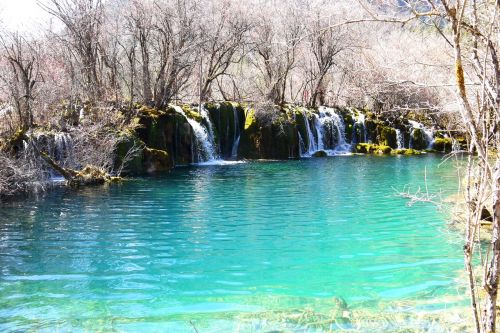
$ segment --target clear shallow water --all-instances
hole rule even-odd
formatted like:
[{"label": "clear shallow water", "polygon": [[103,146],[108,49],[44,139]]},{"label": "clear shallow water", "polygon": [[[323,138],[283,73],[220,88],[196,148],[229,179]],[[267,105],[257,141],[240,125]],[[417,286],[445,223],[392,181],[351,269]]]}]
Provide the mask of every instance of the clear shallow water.
[{"label": "clear shallow water", "polygon": [[3,206],[0,211],[0,331],[29,330],[93,331],[97,330],[179,332],[210,331],[262,331],[285,328],[302,332],[311,331],[293,316],[307,310],[311,317],[334,316],[339,327],[354,328],[351,320],[356,313],[406,312],[410,327],[422,311],[443,311],[463,304],[461,284],[456,281],[462,268],[461,245],[457,235],[447,231],[443,214],[426,203],[407,208],[405,199],[396,197],[392,188],[402,189],[405,184],[422,185],[426,166],[430,191],[452,194],[457,182],[454,172],[449,166],[438,168],[441,159],[434,157],[386,157],[351,156],[284,162],[251,162],[242,164],[178,168],[165,177],[138,179],[107,188],[87,188],[77,191],[55,191],[38,200],[31,199]]}]

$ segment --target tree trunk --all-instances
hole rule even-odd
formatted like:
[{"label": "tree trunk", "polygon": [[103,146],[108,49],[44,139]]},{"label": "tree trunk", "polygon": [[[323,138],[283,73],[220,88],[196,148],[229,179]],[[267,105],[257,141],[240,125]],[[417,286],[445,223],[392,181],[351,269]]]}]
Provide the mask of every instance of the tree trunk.
[{"label": "tree trunk", "polygon": [[496,328],[496,314],[497,310],[496,307],[498,291],[500,252],[500,159],[497,159],[495,170],[492,181],[493,213],[493,224],[492,241],[493,255],[488,270],[487,281],[485,281],[485,288],[488,294],[486,302],[485,317],[485,332],[490,333],[495,332]]}]

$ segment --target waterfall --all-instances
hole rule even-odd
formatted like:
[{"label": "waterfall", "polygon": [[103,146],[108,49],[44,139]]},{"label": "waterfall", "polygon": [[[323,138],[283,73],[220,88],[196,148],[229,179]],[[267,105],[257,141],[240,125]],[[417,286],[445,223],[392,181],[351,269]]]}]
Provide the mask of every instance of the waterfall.
[{"label": "waterfall", "polygon": [[304,123],[308,141],[307,148],[299,132],[299,143],[301,152],[301,156],[311,156],[314,152],[323,150],[329,155],[336,155],[350,152],[351,146],[345,141],[345,126],[342,117],[333,108],[319,107],[319,115],[312,113],[312,119],[308,118],[306,110],[304,108],[301,112],[304,118]]},{"label": "waterfall", "polygon": [[324,150],[324,143],[323,128],[323,124],[316,114],[313,114],[314,128],[315,126],[317,141],[317,150]]},{"label": "waterfall", "polygon": [[318,146],[315,138],[312,132],[308,117],[306,112],[305,109],[301,111],[304,118],[304,120],[306,131],[308,138],[308,145],[307,150],[304,155],[311,155],[318,150]]},{"label": "waterfall", "polygon": [[355,121],[354,121],[351,141],[353,144],[358,143],[357,138],[357,129],[361,127],[363,130],[363,136],[361,140],[361,142],[367,142],[367,132],[365,124],[365,115],[362,113],[358,111],[355,114],[353,110],[350,110],[352,116]]},{"label": "waterfall", "polygon": [[404,149],[404,136],[403,132],[399,129],[396,129],[397,143],[397,149]]},{"label": "waterfall", "polygon": [[199,107],[197,109],[199,113],[205,121],[207,125],[207,131],[209,143],[214,147],[215,146],[214,139],[214,134],[212,124],[207,110],[203,105],[201,108],[201,111]]},{"label": "waterfall", "polygon": [[332,130],[336,130],[336,135],[337,141],[335,145],[331,145],[325,148],[329,150],[327,153],[334,155],[348,153],[350,153],[351,149],[351,145],[346,142],[345,135],[345,125],[341,115],[338,114],[335,109],[331,108],[324,107],[320,107],[319,112],[320,116],[319,119],[324,129],[329,129],[333,136]]},{"label": "waterfall", "polygon": [[358,112],[358,115],[356,124],[358,124],[362,126],[363,130],[363,142],[367,142],[367,132],[365,124],[365,115],[362,113]]},{"label": "waterfall", "polygon": [[192,128],[195,139],[195,148],[193,152],[193,163],[208,162],[217,160],[214,147],[213,140],[213,134],[211,130],[211,123],[207,113],[206,109],[202,107],[200,114],[207,123],[208,130],[195,120],[188,117],[186,115],[180,106],[172,106],[175,111],[180,114],[185,118]]},{"label": "waterfall", "polygon": [[[62,166],[73,168],[77,167],[73,157],[73,153],[74,145],[73,140],[70,134],[65,132],[59,132],[55,133],[51,132],[35,132],[27,135],[37,147],[40,150],[47,153],[49,157]],[[64,181],[63,177],[56,172],[51,168],[46,168],[52,182]],[[31,156],[37,156],[34,151],[32,146],[25,141],[23,141],[24,154]]]},{"label": "waterfall", "polygon": [[460,144],[457,139],[453,138],[451,139],[452,141],[452,151],[453,153],[457,153],[461,152],[461,148]]},{"label": "waterfall", "polygon": [[300,153],[300,157],[305,156],[308,154],[308,150],[306,146],[300,133],[299,131],[298,133],[298,137]]},{"label": "waterfall", "polygon": [[74,164],[73,157],[73,141],[71,136],[67,133],[62,132],[54,134],[54,159],[58,161],[63,161],[67,164]]},{"label": "waterfall", "polygon": [[[408,121],[412,127],[412,134],[415,129],[421,129],[425,136],[425,140],[427,144],[427,148],[431,148],[434,141],[433,135],[433,131],[432,130],[427,128],[422,124],[416,121],[410,120],[408,120]],[[413,148],[413,135],[411,135],[410,142],[410,148]]]},{"label": "waterfall", "polygon": [[239,145],[241,135],[240,131],[239,120],[238,111],[236,107],[232,104],[232,106],[234,117],[234,133],[233,144],[231,154],[231,159],[236,160],[237,158],[238,147]]}]

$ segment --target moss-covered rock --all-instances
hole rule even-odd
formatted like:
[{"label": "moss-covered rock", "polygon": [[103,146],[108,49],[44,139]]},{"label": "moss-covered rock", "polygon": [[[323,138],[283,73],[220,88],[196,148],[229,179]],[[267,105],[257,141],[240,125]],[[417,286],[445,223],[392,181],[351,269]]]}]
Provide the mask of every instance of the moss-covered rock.
[{"label": "moss-covered rock", "polygon": [[384,155],[391,154],[392,150],[392,148],[388,146],[368,143],[358,143],[355,148],[357,153],[372,154]]},{"label": "moss-covered rock", "polygon": [[199,112],[193,108],[188,104],[182,104],[181,107],[183,111],[186,115],[189,118],[194,120],[198,122],[202,122],[203,118]]},{"label": "moss-covered rock", "polygon": [[375,142],[377,138],[377,123],[374,119],[370,118],[371,119],[366,118],[365,120],[366,136],[367,136],[366,140],[369,141],[376,143]]},{"label": "moss-covered rock", "polygon": [[162,172],[172,170],[173,166],[172,160],[171,160],[167,151],[150,148],[144,148],[144,165],[147,172],[150,173]]},{"label": "moss-covered rock", "polygon": [[414,149],[419,150],[423,150],[427,148],[429,143],[427,142],[425,134],[423,130],[419,128],[414,128],[411,133],[411,147]]},{"label": "moss-covered rock", "polygon": [[[224,102],[216,104],[210,103],[205,104],[205,108],[208,112],[212,127],[215,142],[218,149],[218,155],[223,158],[226,159],[233,157],[235,145],[236,141],[241,137],[241,133],[246,125],[245,109],[240,104],[228,102]],[[205,127],[208,128],[210,124],[204,123]]]},{"label": "moss-covered rock", "polygon": [[416,150],[409,148],[411,149],[397,149],[392,151],[393,154],[402,155],[410,156],[413,155],[420,155],[421,153],[421,151]]},{"label": "moss-covered rock", "polygon": [[451,152],[453,143],[451,138],[441,138],[437,137],[439,138],[435,138],[433,144],[432,143],[432,147],[435,151],[442,152]]},{"label": "moss-covered rock", "polygon": [[391,127],[387,126],[379,125],[378,128],[379,134],[379,138],[378,143],[382,145],[388,146],[392,148],[397,148],[397,133],[395,129]]},{"label": "moss-covered rock", "polygon": [[99,185],[116,180],[116,177],[112,177],[104,170],[95,166],[91,165],[86,165],[83,169],[79,171],[74,174],[74,180],[72,185]]},{"label": "moss-covered rock", "polygon": [[376,153],[382,155],[386,155],[391,154],[392,150],[393,149],[389,146],[383,145],[379,145],[376,150]]},{"label": "moss-covered rock", "polygon": [[247,114],[247,118],[243,132],[241,133],[241,137],[238,156],[242,158],[253,159],[281,159],[296,158],[300,157],[298,134],[295,121],[288,118],[286,111],[284,109],[279,116],[270,124],[269,123],[261,124],[258,119],[253,117],[251,112]]},{"label": "moss-covered rock", "polygon": [[[120,139],[116,148],[114,166],[115,164],[115,170],[121,170],[122,174],[127,175],[139,175],[144,173],[143,160],[143,151],[139,148],[145,145],[143,142],[135,136],[135,133],[126,132],[122,132],[118,134]],[[133,149],[138,150],[131,156],[130,154]]]},{"label": "moss-covered rock", "polygon": [[24,149],[24,145],[23,143],[24,139],[26,136],[26,131],[21,129],[18,129],[13,135],[9,137],[4,140],[0,141],[0,150],[6,152],[18,153]]},{"label": "moss-covered rock", "polygon": [[185,116],[176,111],[172,108],[165,110],[153,112],[138,112],[140,126],[135,131],[137,136],[147,147],[168,152],[170,157],[175,165],[184,165],[192,162],[193,142],[193,136],[192,129]]}]

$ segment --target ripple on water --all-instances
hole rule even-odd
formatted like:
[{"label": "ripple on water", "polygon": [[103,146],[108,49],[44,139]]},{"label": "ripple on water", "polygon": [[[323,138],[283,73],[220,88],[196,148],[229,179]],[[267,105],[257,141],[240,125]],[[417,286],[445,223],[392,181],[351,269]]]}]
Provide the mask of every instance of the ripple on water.
[{"label": "ripple on water", "polygon": [[[406,184],[422,184],[425,166],[431,190],[454,191],[456,181],[436,166],[442,161],[434,157],[384,158],[351,156],[347,157],[264,163],[253,162],[178,168],[165,177],[139,179],[105,189],[98,188],[79,191],[55,191],[42,198],[5,206],[0,211],[0,330],[78,331],[87,330],[161,331],[192,332],[191,319],[201,326],[204,332],[215,332],[218,324],[231,330],[240,325],[242,332],[278,329],[300,330],[299,317],[329,321],[326,317],[341,297],[349,307],[350,317],[366,318],[366,324],[374,322],[372,314],[390,312],[396,302],[412,303],[408,322],[420,319],[430,323],[428,307],[445,317],[463,303],[461,286],[456,283],[457,273],[462,267],[460,246],[453,234],[440,232],[445,218],[430,206],[407,207],[404,200],[393,195],[393,188],[402,188]],[[330,329],[322,326],[317,331]]]}]

